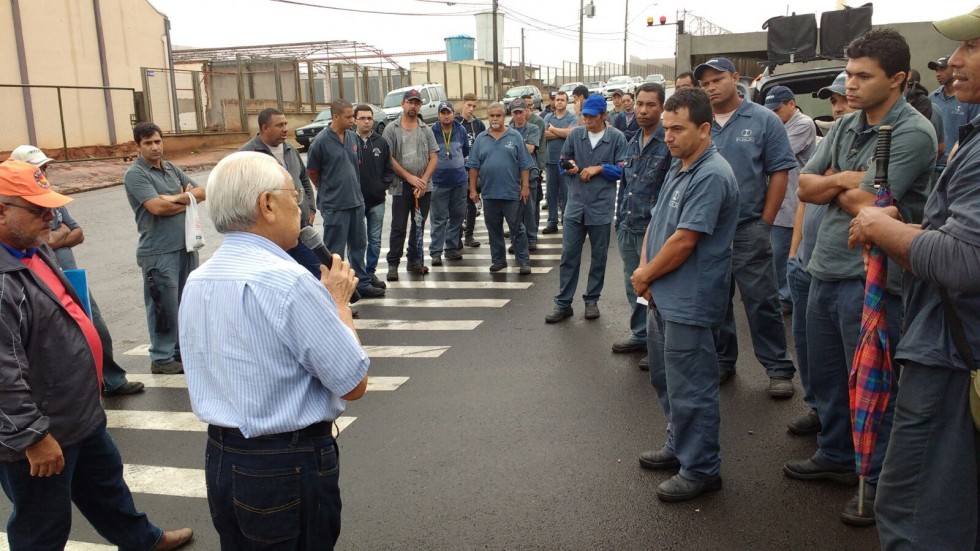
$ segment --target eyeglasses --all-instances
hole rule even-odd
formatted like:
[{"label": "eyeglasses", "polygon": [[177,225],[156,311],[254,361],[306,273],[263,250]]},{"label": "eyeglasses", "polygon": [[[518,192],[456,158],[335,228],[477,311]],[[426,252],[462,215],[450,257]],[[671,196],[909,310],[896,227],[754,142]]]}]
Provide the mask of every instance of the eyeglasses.
[{"label": "eyeglasses", "polygon": [[373,117],[369,116],[365,117],[359,117],[355,120],[362,121],[372,121],[374,120]]},{"label": "eyeglasses", "polygon": [[32,207],[20,205],[12,203],[4,202],[0,202],[0,204],[13,207],[19,208],[27,211],[39,218],[41,218],[53,212],[53,210],[49,208],[39,207]]},{"label": "eyeglasses", "polygon": [[301,205],[303,200],[304,196],[298,192],[295,188],[279,188],[277,189],[269,190],[270,192],[285,191],[291,191],[295,193],[295,197],[294,199],[297,205]]}]

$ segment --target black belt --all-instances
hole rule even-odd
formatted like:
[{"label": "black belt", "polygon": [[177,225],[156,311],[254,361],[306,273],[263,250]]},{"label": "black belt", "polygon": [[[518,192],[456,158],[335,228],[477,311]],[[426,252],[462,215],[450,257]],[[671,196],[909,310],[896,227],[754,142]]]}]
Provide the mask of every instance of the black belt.
[{"label": "black belt", "polygon": [[[257,436],[251,438],[274,439],[310,438],[317,437],[332,436],[333,432],[333,421],[322,421],[294,431]],[[240,430],[236,428],[231,428],[214,425],[209,425],[209,427],[217,430],[219,434],[228,435],[246,438]]]}]

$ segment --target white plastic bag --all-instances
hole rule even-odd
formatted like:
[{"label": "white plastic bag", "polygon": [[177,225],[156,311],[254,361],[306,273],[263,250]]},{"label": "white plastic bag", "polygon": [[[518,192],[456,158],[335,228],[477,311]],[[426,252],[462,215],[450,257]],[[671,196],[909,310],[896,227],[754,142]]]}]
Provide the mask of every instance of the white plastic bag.
[{"label": "white plastic bag", "polygon": [[193,252],[203,247],[205,243],[203,233],[199,212],[196,199],[191,192],[186,192],[189,198],[189,202],[185,211],[185,243],[187,252]]}]

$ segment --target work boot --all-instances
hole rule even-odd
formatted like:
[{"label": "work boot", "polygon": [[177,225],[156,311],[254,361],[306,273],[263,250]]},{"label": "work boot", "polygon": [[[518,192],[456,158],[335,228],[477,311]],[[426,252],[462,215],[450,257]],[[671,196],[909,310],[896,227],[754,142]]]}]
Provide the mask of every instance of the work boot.
[{"label": "work boot", "polygon": [[791,379],[775,378],[771,378],[767,390],[770,397],[776,399],[786,399],[792,397],[795,393],[795,389]]},{"label": "work boot", "polygon": [[574,312],[572,307],[563,308],[556,306],[553,311],[546,316],[545,320],[547,324],[552,324],[560,322],[572,316]]},{"label": "work boot", "polygon": [[168,360],[170,361],[156,362],[152,362],[151,367],[151,374],[163,374],[172,375],[185,373],[181,362],[174,360]]},{"label": "work boot", "polygon": [[590,320],[598,319],[600,316],[600,312],[598,307],[596,303],[590,303],[585,305],[585,311],[584,315],[585,319]]},{"label": "work boot", "polygon": [[863,511],[859,513],[859,492],[855,493],[845,506],[841,514],[841,519],[843,523],[853,526],[862,527],[872,526],[876,522],[873,510],[876,492],[876,487],[865,482],[865,491]]},{"label": "work boot", "polygon": [[399,281],[398,268],[398,263],[393,264],[389,264],[387,275],[386,277],[387,281]]},{"label": "work boot", "polygon": [[656,494],[661,501],[670,502],[677,502],[689,500],[694,498],[705,492],[712,491],[716,491],[722,489],[722,481],[720,476],[709,482],[701,482],[688,479],[678,474],[659,485],[656,490]]},{"label": "work boot", "polygon": [[429,273],[429,268],[423,264],[417,261],[409,261],[407,267],[408,272],[416,273],[422,275]]},{"label": "work boot", "polygon": [[816,411],[811,410],[804,415],[789,423],[787,427],[790,433],[800,436],[805,436],[818,434],[821,429],[821,424]]},{"label": "work boot", "polygon": [[665,446],[658,450],[650,450],[642,452],[639,457],[640,466],[645,469],[652,470],[665,470],[679,468],[680,464],[675,454]]},{"label": "work boot", "polygon": [[481,242],[475,240],[472,234],[466,236],[464,241],[464,245],[468,247],[473,247],[473,248],[481,246]]},{"label": "work boot", "polygon": [[853,486],[858,483],[858,477],[853,467],[835,464],[824,461],[815,457],[801,460],[792,460],[785,463],[783,469],[786,476],[801,480],[830,480],[841,484]]}]

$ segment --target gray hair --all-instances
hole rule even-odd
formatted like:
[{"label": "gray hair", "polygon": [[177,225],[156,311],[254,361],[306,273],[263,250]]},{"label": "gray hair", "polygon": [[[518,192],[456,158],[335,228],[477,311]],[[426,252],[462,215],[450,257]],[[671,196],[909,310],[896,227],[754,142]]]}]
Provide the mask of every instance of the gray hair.
[{"label": "gray hair", "polygon": [[503,103],[499,102],[492,102],[487,108],[487,110],[488,114],[490,110],[494,109],[498,109],[502,110],[506,112]]},{"label": "gray hair", "polygon": [[256,224],[258,215],[256,203],[258,196],[265,192],[284,188],[288,180],[291,188],[292,182],[287,173],[272,156],[257,152],[242,151],[233,153],[221,160],[212,170],[207,183],[207,203],[210,215],[217,231],[222,234],[233,231],[245,231]]}]

